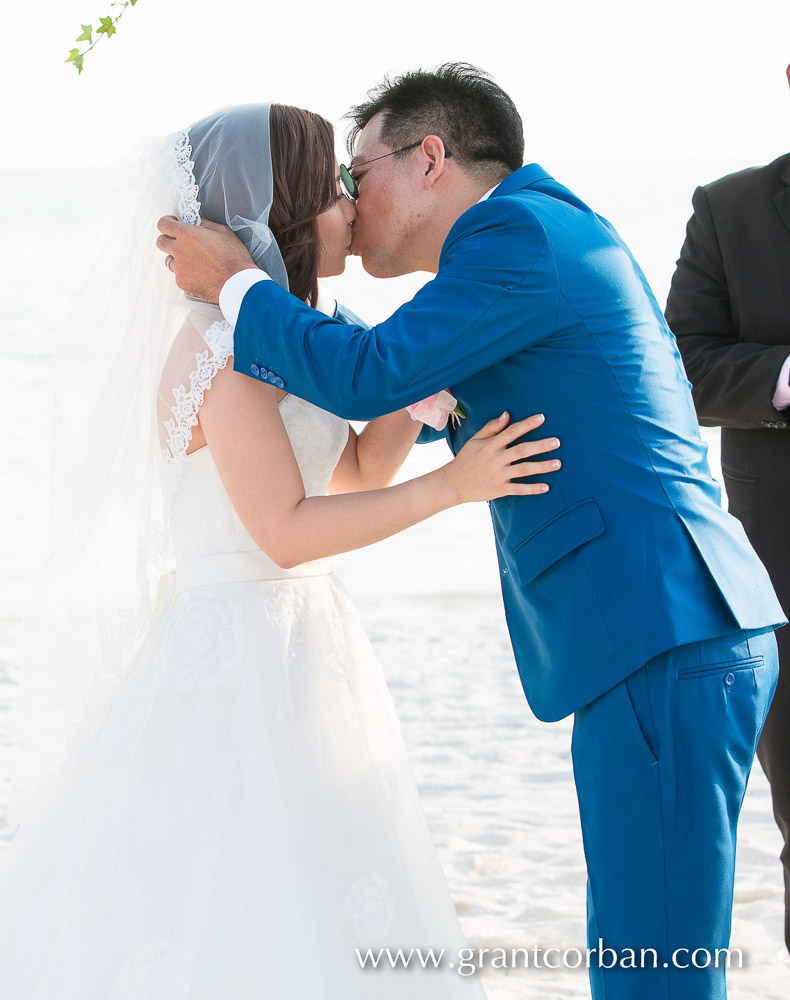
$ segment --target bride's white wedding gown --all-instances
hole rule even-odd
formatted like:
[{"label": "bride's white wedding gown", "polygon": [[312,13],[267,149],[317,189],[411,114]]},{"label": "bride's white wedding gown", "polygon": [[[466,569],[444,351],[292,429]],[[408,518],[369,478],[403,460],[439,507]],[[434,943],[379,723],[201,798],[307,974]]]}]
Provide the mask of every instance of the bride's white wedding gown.
[{"label": "bride's white wedding gown", "polygon": [[[99,741],[27,834],[12,841],[0,863],[0,998],[11,1000],[328,1000],[483,998],[479,983],[449,967],[465,943],[425,821],[390,695],[348,597],[325,561],[282,570],[256,546],[229,502],[208,447],[186,456],[172,508],[176,555],[175,595],[115,702]],[[309,496],[324,492],[348,437],[347,422],[289,395],[279,405]],[[354,949],[447,949],[442,968],[361,969]]]}]

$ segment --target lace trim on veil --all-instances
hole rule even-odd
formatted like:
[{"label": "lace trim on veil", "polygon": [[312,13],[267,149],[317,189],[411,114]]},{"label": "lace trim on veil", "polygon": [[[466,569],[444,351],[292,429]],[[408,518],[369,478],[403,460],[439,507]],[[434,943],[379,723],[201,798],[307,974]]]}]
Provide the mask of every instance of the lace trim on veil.
[{"label": "lace trim on veil", "polygon": [[185,130],[177,133],[173,150],[175,161],[173,168],[174,185],[178,196],[178,214],[181,221],[199,226],[201,221],[200,214],[201,204],[198,200],[199,189],[194,176],[194,165],[188,131]]},{"label": "lace trim on veil", "polygon": [[162,454],[169,472],[168,483],[171,490],[175,487],[192,435],[192,428],[198,425],[198,413],[206,392],[210,387],[218,371],[225,368],[233,349],[233,328],[223,319],[215,321],[202,336],[211,349],[195,354],[196,367],[189,375],[189,388],[182,384],[172,390],[175,402],[171,409],[174,416],[163,423],[168,440]]},{"label": "lace trim on veil", "polygon": [[[188,388],[183,384],[173,389],[175,403],[172,408],[173,417],[165,421],[166,445],[162,452],[165,462],[163,485],[166,503],[170,501],[175,488],[203,399],[217,372],[224,367],[233,351],[233,329],[224,319],[214,322],[202,336],[209,349],[195,354],[195,368],[190,374]],[[140,541],[137,587],[140,600],[136,607],[121,608],[118,619],[112,627],[102,635],[102,646],[106,661],[114,665],[111,675],[89,693],[89,699],[107,701],[121,675],[124,656],[134,649],[151,625],[155,610],[149,589],[148,574],[152,567],[159,576],[169,568],[169,549],[168,534],[164,524],[157,522],[151,525],[148,536]],[[178,199],[178,213],[181,220],[196,225],[200,223],[200,205],[188,132],[182,131],[176,135],[171,151],[173,157],[172,176]]]},{"label": "lace trim on veil", "polygon": [[[147,536],[140,539],[137,580],[138,604],[133,607],[121,607],[114,623],[101,634],[101,644],[107,670],[104,676],[97,678],[87,693],[86,714],[77,729],[78,733],[97,735],[101,721],[105,715],[125,674],[128,657],[155,621],[157,608],[167,604],[167,571],[170,567],[170,547],[167,529],[162,522],[150,524]],[[167,447],[162,451],[166,462],[163,483],[166,502],[171,499],[204,396],[218,370],[225,367],[233,349],[233,330],[225,320],[217,320],[202,336],[210,350],[197,353],[189,387],[182,385],[173,390],[175,404],[172,408],[173,417],[165,422]],[[199,190],[195,178],[189,134],[186,130],[176,134],[171,149],[171,174],[178,201],[178,214],[181,221],[196,225],[201,224]],[[149,575],[152,570],[159,579],[159,594],[154,598],[150,591]]]},{"label": "lace trim on veil", "polygon": [[[165,486],[170,497],[175,489],[192,435],[192,430],[198,423],[198,412],[217,372],[225,367],[233,349],[233,329],[223,318],[214,322],[202,336],[211,351],[196,352],[195,367],[189,376],[189,388],[182,384],[172,390],[176,402],[171,408],[173,417],[165,421],[166,446],[163,450],[166,471]],[[178,199],[178,214],[181,221],[199,226],[201,204],[198,200],[199,189],[194,176],[194,165],[188,131],[182,131],[176,135],[173,151],[174,156],[173,177]]]}]

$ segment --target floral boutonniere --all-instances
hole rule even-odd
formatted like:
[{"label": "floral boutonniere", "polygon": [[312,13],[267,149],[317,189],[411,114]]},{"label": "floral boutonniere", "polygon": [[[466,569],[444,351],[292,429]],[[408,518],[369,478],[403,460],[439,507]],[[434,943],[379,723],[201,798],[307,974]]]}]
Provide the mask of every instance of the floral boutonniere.
[{"label": "floral boutonniere", "polygon": [[461,419],[465,418],[466,414],[454,396],[448,390],[444,390],[406,407],[413,420],[420,421],[440,431],[445,429],[450,418],[453,422],[453,426],[457,426]]}]

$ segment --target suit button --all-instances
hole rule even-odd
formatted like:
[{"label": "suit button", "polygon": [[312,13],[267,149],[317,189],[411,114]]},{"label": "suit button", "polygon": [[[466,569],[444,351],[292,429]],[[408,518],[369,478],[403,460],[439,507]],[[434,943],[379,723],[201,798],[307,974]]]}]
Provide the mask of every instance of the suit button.
[{"label": "suit button", "polygon": [[284,384],[285,384],[282,378],[278,376],[275,378],[275,382],[274,384],[279,388],[284,388]]},{"label": "suit button", "polygon": [[732,686],[735,682],[736,678],[734,673],[730,672],[725,675],[724,680],[725,685],[728,687]]},{"label": "suit button", "polygon": [[255,364],[252,364],[250,369],[253,376],[257,377],[260,375],[260,371],[259,367]]},{"label": "suit button", "polygon": [[778,423],[778,427],[781,429],[785,429],[787,427],[787,423],[783,421],[782,421]]},{"label": "suit button", "polygon": [[269,382],[270,383],[274,385],[276,382],[276,377],[275,373],[271,371],[267,373],[267,378]]},{"label": "suit button", "polygon": [[506,567],[505,569],[502,570],[502,576],[507,575],[508,571]]}]

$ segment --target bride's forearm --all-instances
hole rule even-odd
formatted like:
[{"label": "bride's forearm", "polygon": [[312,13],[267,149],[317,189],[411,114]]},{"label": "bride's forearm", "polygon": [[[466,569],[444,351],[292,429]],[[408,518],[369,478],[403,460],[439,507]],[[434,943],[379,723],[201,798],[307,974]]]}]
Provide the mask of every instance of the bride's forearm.
[{"label": "bride's forearm", "polygon": [[460,497],[442,468],[420,477],[392,487],[354,493],[304,498],[295,508],[285,538],[281,537],[277,553],[269,553],[283,568],[291,568],[303,562],[335,555],[369,545],[395,534],[431,516],[460,502]]},{"label": "bride's forearm", "polygon": [[359,435],[357,443],[357,456],[361,489],[376,489],[390,484],[408,455],[423,424],[413,420],[407,410],[403,409],[369,422]]},{"label": "bride's forearm", "polygon": [[339,461],[328,488],[328,493],[337,494],[379,489],[389,485],[400,468],[414,443],[422,425],[412,420],[406,409],[379,418],[368,423],[358,436],[351,427],[348,444]]},{"label": "bride's forearm", "polygon": [[[228,367],[218,372],[201,408],[201,427],[226,492],[242,524],[256,544],[283,568],[363,547],[394,534],[454,504],[545,491],[543,484],[527,485],[514,481],[551,470],[553,463],[523,461],[528,457],[557,447],[557,441],[518,441],[537,428],[544,417],[532,417],[507,427],[508,413],[490,421],[467,441],[452,461],[438,470],[393,487],[324,496],[305,497],[305,482],[273,392]],[[348,458],[352,472],[356,462],[356,445],[349,439],[338,464]],[[306,457],[313,455],[299,439]],[[322,447],[320,433],[316,448]],[[405,438],[402,418],[400,430]]]}]

